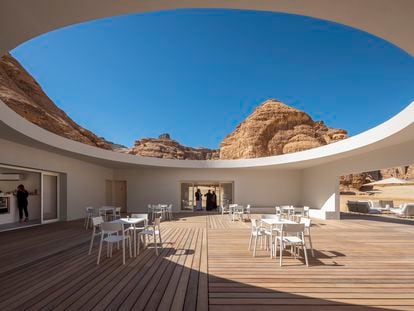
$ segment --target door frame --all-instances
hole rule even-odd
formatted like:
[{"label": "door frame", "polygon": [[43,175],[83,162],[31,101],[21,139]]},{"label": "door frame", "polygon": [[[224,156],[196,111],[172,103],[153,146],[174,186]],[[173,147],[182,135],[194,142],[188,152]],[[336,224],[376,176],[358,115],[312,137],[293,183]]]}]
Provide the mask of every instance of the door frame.
[{"label": "door frame", "polygon": [[[58,222],[60,219],[60,174],[52,172],[42,171],[41,174],[41,224],[45,224],[49,223]],[[44,217],[44,187],[44,176],[52,176],[56,177],[56,200],[57,218],[45,220]]]}]

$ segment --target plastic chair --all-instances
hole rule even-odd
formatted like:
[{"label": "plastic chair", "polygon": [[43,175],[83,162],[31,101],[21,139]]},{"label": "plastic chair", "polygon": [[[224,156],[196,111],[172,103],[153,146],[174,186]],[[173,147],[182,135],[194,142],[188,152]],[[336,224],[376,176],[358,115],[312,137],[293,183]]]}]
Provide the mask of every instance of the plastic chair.
[{"label": "plastic chair", "polygon": [[152,225],[148,225],[144,230],[138,233],[138,254],[139,256],[141,236],[143,239],[143,241],[146,246],[146,237],[153,237],[153,241],[154,241],[156,255],[158,256],[158,248],[157,237],[158,237],[160,245],[162,249],[162,242],[160,226],[160,217],[156,217]]},{"label": "plastic chair", "polygon": [[291,246],[291,252],[293,252],[296,259],[296,247],[300,246],[303,250],[305,259],[306,266],[308,266],[307,250],[306,247],[304,234],[305,228],[305,224],[283,224],[281,227],[281,234],[276,238],[275,247],[275,257],[277,257],[278,242],[280,246],[280,250],[279,254],[280,258],[280,266],[282,266],[283,254],[283,250],[287,246]]},{"label": "plastic chair", "polygon": [[[131,236],[125,234],[123,224],[117,223],[113,223],[103,222],[101,225],[101,237],[99,249],[98,254],[97,264],[99,264],[100,260],[103,242],[107,242],[107,257],[112,257],[112,247],[114,243],[122,242],[123,263],[125,266],[125,250],[126,246],[125,244],[127,240],[129,248],[129,254],[132,258]],[[118,235],[113,235],[115,231]],[[123,234],[119,234],[120,231]]]}]

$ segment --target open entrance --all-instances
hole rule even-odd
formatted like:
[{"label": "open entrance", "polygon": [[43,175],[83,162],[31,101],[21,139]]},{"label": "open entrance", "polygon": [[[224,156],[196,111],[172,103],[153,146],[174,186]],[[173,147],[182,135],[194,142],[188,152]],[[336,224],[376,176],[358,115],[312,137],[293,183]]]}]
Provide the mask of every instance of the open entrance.
[{"label": "open entrance", "polygon": [[[60,195],[59,174],[31,169],[14,167],[5,165],[0,165],[0,231],[36,225],[51,222],[58,221],[60,217]],[[19,203],[17,196],[18,187],[22,185],[28,194],[26,211]]]},{"label": "open entrance", "polygon": [[231,204],[233,202],[234,188],[234,181],[186,181],[181,183],[181,210],[191,210],[191,211],[196,209],[196,192],[198,188],[201,193],[202,197],[201,206],[202,210],[207,210],[208,205],[207,202],[207,194],[209,190],[211,193],[215,192],[217,200],[216,203],[217,207],[223,205]]}]

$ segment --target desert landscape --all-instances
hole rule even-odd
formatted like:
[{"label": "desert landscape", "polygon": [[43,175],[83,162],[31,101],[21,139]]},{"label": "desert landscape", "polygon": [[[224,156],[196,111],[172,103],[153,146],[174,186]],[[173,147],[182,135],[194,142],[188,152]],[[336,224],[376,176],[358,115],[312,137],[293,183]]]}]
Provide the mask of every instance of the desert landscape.
[{"label": "desert landscape", "polygon": [[398,207],[400,204],[407,203],[414,203],[414,185],[395,185],[397,186],[374,187],[372,191],[356,191],[355,195],[343,194],[340,195],[340,210],[347,213],[348,209],[346,204],[348,200],[372,200],[376,201],[381,200],[392,200],[394,203],[394,207]]},{"label": "desert landscape", "polygon": [[[174,139],[167,132],[156,138],[138,138],[131,147],[120,145],[115,142],[110,142],[79,125],[73,120],[50,99],[38,83],[11,54],[7,53],[0,58],[0,99],[17,113],[31,122],[47,130],[63,137],[104,149],[141,156],[185,160],[200,160],[239,159],[263,157],[297,152],[325,145],[348,138],[347,130],[330,128],[322,121],[315,121],[305,112],[287,105],[277,99],[269,99],[257,106],[255,110],[228,135],[222,140],[218,149],[184,146]],[[414,185],[377,187],[372,191],[364,191],[363,184],[391,177],[395,177],[407,180],[414,180],[414,165],[408,165],[403,167],[386,168],[375,171],[358,173],[341,176],[339,181],[341,194],[340,201],[341,211],[347,211],[346,201],[351,200],[394,200],[394,206],[407,202],[414,202]]]}]

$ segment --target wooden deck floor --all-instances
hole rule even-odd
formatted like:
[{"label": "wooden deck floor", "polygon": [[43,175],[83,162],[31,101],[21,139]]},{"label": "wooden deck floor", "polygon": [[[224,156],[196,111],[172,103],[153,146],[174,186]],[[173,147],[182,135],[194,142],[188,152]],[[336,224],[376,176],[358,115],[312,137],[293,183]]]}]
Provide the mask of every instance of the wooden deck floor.
[{"label": "wooden deck floor", "polygon": [[90,231],[85,231],[79,221],[53,224],[10,232],[0,233],[0,310],[225,310],[414,310],[414,230],[413,221],[391,220],[379,217],[348,217],[340,221],[319,221],[311,228],[316,257],[311,259],[308,269],[301,260],[286,257],[285,266],[281,267],[263,251],[258,251],[258,257],[253,258],[247,249],[250,223],[230,222],[227,216],[215,215],[184,214],[175,221],[162,223],[164,246],[160,256],[156,257],[153,249],[147,249],[136,258],[128,259],[126,265],[122,266],[119,251],[110,259],[103,258],[101,265],[96,265],[96,246],[92,255],[87,255]]}]

